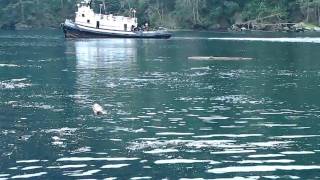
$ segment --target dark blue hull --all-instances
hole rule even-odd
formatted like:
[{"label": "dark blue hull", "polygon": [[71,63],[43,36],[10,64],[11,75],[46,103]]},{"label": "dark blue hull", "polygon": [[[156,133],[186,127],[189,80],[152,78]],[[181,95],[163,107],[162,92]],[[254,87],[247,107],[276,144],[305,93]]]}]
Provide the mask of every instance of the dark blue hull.
[{"label": "dark blue hull", "polygon": [[66,38],[141,38],[160,39],[167,39],[171,37],[171,33],[159,31],[155,31],[151,33],[146,33],[145,31],[141,31],[133,32],[129,34],[127,34],[119,32],[98,32],[86,30],[79,28],[76,26],[69,26],[65,24],[61,24],[64,33]]}]

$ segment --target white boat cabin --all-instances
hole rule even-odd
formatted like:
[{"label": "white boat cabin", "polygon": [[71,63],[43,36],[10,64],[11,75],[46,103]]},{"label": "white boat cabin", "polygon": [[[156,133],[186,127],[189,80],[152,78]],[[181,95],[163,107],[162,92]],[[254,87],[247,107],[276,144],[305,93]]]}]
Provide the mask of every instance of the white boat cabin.
[{"label": "white boat cabin", "polygon": [[133,31],[134,28],[138,27],[137,19],[135,16],[136,11],[133,9],[130,10],[130,17],[120,16],[115,16],[112,14],[103,14],[101,13],[102,7],[104,5],[100,5],[100,12],[99,14],[95,13],[93,9],[91,7],[91,0],[83,0],[85,1],[81,1],[81,3],[77,5],[78,7],[78,11],[76,11],[75,24],[92,28],[107,30],[126,31]]}]

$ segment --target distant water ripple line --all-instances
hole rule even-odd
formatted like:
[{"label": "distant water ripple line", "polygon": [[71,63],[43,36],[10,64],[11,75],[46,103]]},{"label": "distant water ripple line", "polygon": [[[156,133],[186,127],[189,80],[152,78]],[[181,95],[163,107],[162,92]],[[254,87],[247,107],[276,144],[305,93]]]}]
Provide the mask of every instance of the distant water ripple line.
[{"label": "distant water ripple line", "polygon": [[298,165],[280,166],[274,166],[270,165],[270,166],[265,165],[263,166],[237,166],[233,167],[217,168],[208,170],[209,173],[221,174],[228,173],[232,173],[251,172],[268,172],[280,170],[290,171],[291,170],[315,170],[320,169],[320,166],[312,165]]},{"label": "distant water ripple line", "polygon": [[215,40],[232,41],[254,41],[271,42],[282,42],[299,43],[320,43],[320,38],[303,37],[295,38],[252,38],[248,37],[244,38],[239,38],[233,37],[235,38],[207,38],[210,40]]},{"label": "distant water ripple line", "polygon": [[80,161],[125,161],[138,160],[138,158],[126,158],[122,157],[116,158],[101,158],[85,157],[67,157],[63,158],[57,159],[57,162],[62,162],[71,161],[75,162]]}]

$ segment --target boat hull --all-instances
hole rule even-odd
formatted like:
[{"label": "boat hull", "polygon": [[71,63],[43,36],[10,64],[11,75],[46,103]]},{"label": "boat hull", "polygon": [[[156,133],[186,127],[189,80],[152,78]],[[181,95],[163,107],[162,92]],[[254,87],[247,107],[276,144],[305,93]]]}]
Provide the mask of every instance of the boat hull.
[{"label": "boat hull", "polygon": [[74,24],[66,23],[62,23],[61,26],[65,35],[65,38],[144,38],[163,39],[167,39],[171,37],[171,33],[169,33],[166,31],[140,31],[130,32],[118,31],[106,30],[91,28],[84,28],[77,25],[73,23]]}]

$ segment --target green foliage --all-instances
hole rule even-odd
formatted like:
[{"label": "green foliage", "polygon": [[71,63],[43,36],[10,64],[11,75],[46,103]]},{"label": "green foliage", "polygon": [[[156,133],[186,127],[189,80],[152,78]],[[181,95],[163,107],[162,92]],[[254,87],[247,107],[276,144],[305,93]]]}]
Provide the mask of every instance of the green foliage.
[{"label": "green foliage", "polygon": [[[147,22],[152,26],[163,26],[171,28],[183,28],[194,29],[201,28],[205,29],[226,28],[237,21],[259,20],[266,22],[282,21],[283,22],[298,22],[303,21],[316,24],[320,24],[320,0],[95,0],[94,5],[95,11],[99,13],[100,9],[99,3],[106,3],[106,12],[116,14],[129,15],[129,8],[135,8],[139,19],[139,23],[143,23]],[[19,25],[25,25],[36,28],[43,27],[59,27],[59,25],[65,18],[73,18],[76,5],[80,0],[0,0],[0,27],[13,27]]]}]

